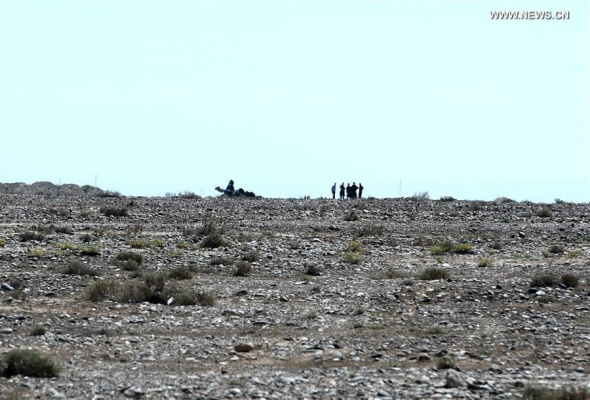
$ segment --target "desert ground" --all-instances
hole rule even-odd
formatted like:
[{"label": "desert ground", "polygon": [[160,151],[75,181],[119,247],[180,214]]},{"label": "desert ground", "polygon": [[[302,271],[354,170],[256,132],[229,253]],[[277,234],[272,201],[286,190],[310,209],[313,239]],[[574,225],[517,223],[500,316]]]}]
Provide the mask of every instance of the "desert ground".
[{"label": "desert ground", "polygon": [[[415,197],[345,201],[327,199],[201,198],[186,194],[163,197],[85,196],[0,194],[0,376],[0,399],[473,399],[583,399],[590,387],[590,205],[561,202],[542,204],[501,199],[491,202]],[[37,357],[31,366],[18,358],[27,354]],[[563,397],[566,392],[579,397]]]}]

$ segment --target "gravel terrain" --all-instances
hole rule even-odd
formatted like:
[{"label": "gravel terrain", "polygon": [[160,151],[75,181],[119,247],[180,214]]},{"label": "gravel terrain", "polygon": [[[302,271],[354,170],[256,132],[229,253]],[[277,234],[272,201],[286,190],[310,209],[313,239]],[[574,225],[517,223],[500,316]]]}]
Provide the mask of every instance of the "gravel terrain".
[{"label": "gravel terrain", "polygon": [[[530,388],[590,389],[590,204],[540,204],[499,199],[495,202],[430,200],[425,198],[369,199],[359,201],[279,199],[176,196],[157,198],[0,194],[0,356],[13,349],[35,348],[57,360],[62,368],[58,377],[0,376],[1,399],[253,399],[521,399]],[[151,286],[149,302],[135,298],[153,276],[168,277],[163,287]],[[93,302],[89,295],[99,282],[117,288]],[[142,255],[139,265],[122,263],[120,254]],[[223,244],[206,247],[216,231]],[[187,279],[173,278],[172,271],[184,271]],[[240,275],[237,267],[252,268]]]}]

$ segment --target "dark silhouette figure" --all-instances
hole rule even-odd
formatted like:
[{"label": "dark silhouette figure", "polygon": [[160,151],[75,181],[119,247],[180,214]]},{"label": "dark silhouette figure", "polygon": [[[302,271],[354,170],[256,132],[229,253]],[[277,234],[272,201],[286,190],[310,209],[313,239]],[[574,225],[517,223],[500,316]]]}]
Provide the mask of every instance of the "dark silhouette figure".
[{"label": "dark silhouette figure", "polygon": [[221,189],[219,186],[215,188],[215,190],[221,193],[223,193],[229,196],[237,196],[256,197],[255,193],[249,191],[245,191],[245,190],[241,188],[237,190],[235,190],[234,184],[234,180],[230,180],[226,188],[227,189]]},{"label": "dark silhouette figure", "polygon": [[335,182],[331,189],[332,195],[333,195],[333,199],[335,199],[336,189],[336,184]]},{"label": "dark silhouette figure", "polygon": [[353,184],[351,187],[351,197],[354,198],[352,199],[357,198],[357,194],[358,186],[357,186],[354,181]]},{"label": "dark silhouette figure", "polygon": [[343,200],[345,199],[345,187],[343,182],[340,186],[340,199]]},{"label": "dark silhouette figure", "polygon": [[351,198],[351,187],[349,182],[346,187],[346,198],[349,199]]},{"label": "dark silhouette figure", "polygon": [[362,197],[362,195],[364,187],[363,188],[362,183],[359,182],[359,199],[363,198]]}]

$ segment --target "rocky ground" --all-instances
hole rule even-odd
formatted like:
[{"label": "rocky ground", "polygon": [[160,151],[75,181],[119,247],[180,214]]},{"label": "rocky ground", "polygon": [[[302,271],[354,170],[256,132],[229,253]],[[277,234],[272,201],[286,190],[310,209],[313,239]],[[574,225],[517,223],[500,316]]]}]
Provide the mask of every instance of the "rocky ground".
[{"label": "rocky ground", "polygon": [[[522,398],[533,390],[563,388],[580,391],[590,383],[590,205],[559,202],[547,205],[524,202],[431,201],[425,198],[369,199],[361,201],[223,198],[198,199],[190,195],[160,198],[19,195],[2,194],[0,202],[0,355],[15,349],[34,348],[60,362],[62,369],[58,377],[0,376],[0,399],[103,399],[126,398],[169,399],[389,399],[497,399]],[[138,295],[155,275],[168,279],[147,301],[137,301]],[[142,255],[140,265],[126,264],[117,258],[130,252]],[[98,298],[90,297],[99,282],[107,282],[112,290]],[[216,231],[222,237],[222,246],[204,247]],[[235,274],[239,267],[249,267],[242,277]],[[184,271],[183,279],[165,272]]]}]

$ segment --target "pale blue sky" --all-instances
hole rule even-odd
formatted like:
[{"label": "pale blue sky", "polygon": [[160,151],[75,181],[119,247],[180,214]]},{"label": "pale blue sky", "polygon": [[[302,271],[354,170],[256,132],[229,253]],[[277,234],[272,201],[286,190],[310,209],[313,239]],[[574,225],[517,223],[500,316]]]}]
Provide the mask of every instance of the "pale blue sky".
[{"label": "pale blue sky", "polygon": [[[212,188],[234,178],[236,185],[268,197],[329,196],[332,183],[363,182],[366,196],[394,197],[428,191],[432,199],[447,195],[458,198],[492,200],[501,195],[523,201],[590,201],[589,80],[589,1],[495,1],[491,0],[371,1],[190,1],[108,1],[0,0],[0,181],[92,184],[127,195],[161,196],[168,192],[192,191],[203,196],[218,195]],[[570,11],[570,20],[491,20],[490,11]]]}]

